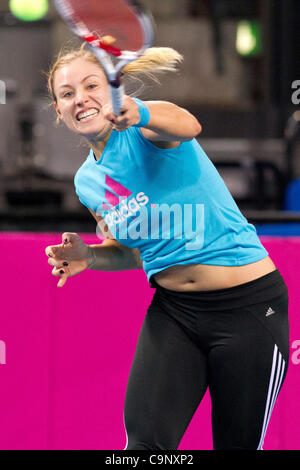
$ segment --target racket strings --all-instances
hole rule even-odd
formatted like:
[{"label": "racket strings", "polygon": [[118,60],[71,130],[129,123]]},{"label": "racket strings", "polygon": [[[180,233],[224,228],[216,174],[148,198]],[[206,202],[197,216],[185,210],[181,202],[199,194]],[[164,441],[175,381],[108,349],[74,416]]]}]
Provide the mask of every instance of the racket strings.
[{"label": "racket strings", "polygon": [[[123,0],[101,0],[101,3],[97,0],[85,0],[83,3],[82,0],[57,0],[62,14],[68,20],[73,24],[73,29],[77,31],[80,36],[85,37],[93,36],[101,41],[101,47],[114,56],[120,55],[120,51],[138,51],[144,46],[144,32],[139,20],[132,7]],[[89,42],[96,41],[93,37]]]}]

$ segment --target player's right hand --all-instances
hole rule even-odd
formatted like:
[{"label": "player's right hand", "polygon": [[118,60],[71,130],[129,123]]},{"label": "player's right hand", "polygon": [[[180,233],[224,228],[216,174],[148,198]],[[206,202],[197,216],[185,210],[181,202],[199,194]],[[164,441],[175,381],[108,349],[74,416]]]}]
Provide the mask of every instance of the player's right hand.
[{"label": "player's right hand", "polygon": [[85,244],[78,234],[74,233],[63,233],[62,238],[62,243],[58,245],[48,246],[45,250],[45,252],[48,257],[48,263],[53,266],[52,275],[60,277],[57,287],[63,287],[67,280],[67,278],[78,274],[88,268],[94,260],[91,248]]}]

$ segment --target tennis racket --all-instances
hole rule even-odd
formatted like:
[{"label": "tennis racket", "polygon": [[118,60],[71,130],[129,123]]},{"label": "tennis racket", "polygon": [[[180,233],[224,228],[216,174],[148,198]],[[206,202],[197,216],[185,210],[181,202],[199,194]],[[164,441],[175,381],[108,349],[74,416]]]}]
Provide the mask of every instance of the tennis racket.
[{"label": "tennis racket", "polygon": [[112,108],[115,115],[119,115],[122,107],[124,93],[121,78],[122,69],[129,63],[137,59],[152,45],[153,33],[153,23],[151,15],[144,10],[136,0],[53,0],[58,13],[76,35],[86,42],[89,48],[95,55],[103,67],[109,84]]}]

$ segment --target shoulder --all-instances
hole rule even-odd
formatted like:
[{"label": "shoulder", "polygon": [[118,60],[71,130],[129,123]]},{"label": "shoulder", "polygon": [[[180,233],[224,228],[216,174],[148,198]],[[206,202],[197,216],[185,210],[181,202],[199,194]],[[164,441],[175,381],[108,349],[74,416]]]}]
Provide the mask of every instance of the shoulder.
[{"label": "shoulder", "polygon": [[74,181],[75,191],[81,203],[86,206],[89,207],[86,196],[87,191],[89,192],[90,181],[93,177],[95,171],[94,167],[96,166],[92,164],[92,160],[94,157],[91,149],[86,159],[76,172],[74,177]]},{"label": "shoulder", "polygon": [[91,148],[85,160],[82,164],[78,169],[75,174],[74,179],[75,184],[77,183],[80,177],[91,165],[91,160],[93,157],[93,153]]}]

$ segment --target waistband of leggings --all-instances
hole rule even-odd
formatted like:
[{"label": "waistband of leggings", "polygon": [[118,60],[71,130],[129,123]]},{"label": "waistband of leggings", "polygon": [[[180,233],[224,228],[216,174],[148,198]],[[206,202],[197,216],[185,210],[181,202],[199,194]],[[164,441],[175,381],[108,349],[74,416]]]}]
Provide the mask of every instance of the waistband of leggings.
[{"label": "waistband of leggings", "polygon": [[166,300],[171,299],[180,301],[197,302],[198,308],[202,303],[205,310],[209,306],[215,309],[222,310],[226,308],[237,308],[243,306],[255,304],[269,300],[282,295],[287,295],[287,288],[281,273],[277,269],[254,280],[228,288],[205,291],[176,291],[165,288],[161,286],[151,276],[151,282],[159,297]]}]

